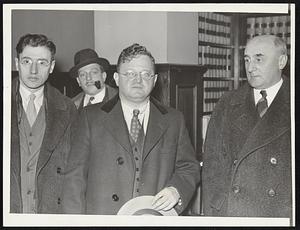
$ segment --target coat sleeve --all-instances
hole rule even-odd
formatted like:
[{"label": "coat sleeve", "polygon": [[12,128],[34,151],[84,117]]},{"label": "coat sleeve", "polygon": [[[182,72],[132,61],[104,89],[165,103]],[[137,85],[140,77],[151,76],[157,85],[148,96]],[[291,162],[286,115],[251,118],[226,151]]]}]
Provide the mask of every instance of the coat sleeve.
[{"label": "coat sleeve", "polygon": [[180,112],[179,125],[180,129],[179,130],[177,148],[177,152],[175,166],[175,170],[167,186],[172,186],[176,188],[180,195],[182,201],[182,205],[178,204],[175,206],[175,210],[179,213],[183,212],[189,203],[193,195],[200,180],[200,165],[197,159],[196,160],[196,155],[190,140],[188,132],[185,123],[183,115]]},{"label": "coat sleeve", "polygon": [[224,164],[224,147],[226,143],[224,143],[224,130],[227,128],[223,128],[229,123],[226,119],[227,116],[226,111],[228,99],[228,95],[225,94],[220,100],[216,106],[212,114],[208,126],[204,146],[203,160],[202,177],[202,195],[203,207],[204,215],[212,215],[212,210],[214,209],[219,210],[225,200],[225,185],[226,181],[223,179],[226,174],[226,167],[222,164]]},{"label": "coat sleeve", "polygon": [[86,209],[85,197],[87,180],[88,172],[89,148],[90,143],[89,142],[89,126],[87,120],[86,112],[87,111],[83,110],[78,117],[76,121],[72,130],[73,132],[71,144],[71,149],[69,154],[65,173],[65,177],[63,191],[62,207],[63,213],[72,214],[76,214],[85,213]]}]

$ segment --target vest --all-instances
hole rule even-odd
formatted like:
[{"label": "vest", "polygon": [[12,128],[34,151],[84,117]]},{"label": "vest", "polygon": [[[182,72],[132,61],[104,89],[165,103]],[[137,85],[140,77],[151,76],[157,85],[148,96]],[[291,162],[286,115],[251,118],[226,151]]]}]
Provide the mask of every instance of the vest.
[{"label": "vest", "polygon": [[19,125],[20,147],[21,171],[21,189],[23,208],[23,213],[37,213],[37,203],[36,196],[37,198],[36,183],[36,169],[40,151],[43,140],[44,135],[46,126],[45,107],[45,99],[44,102],[40,109],[36,119],[32,127],[31,128],[26,115],[26,113],[21,105],[20,115],[21,119]]},{"label": "vest", "polygon": [[[132,196],[133,198],[136,197],[140,196],[140,185],[142,169],[142,165],[143,161],[142,162],[143,156],[143,152],[145,136],[143,136],[139,135],[136,143],[133,141],[131,137],[130,136],[130,141],[132,149],[133,156],[135,165],[135,169],[134,180]],[[141,132],[144,132],[142,128]]]}]

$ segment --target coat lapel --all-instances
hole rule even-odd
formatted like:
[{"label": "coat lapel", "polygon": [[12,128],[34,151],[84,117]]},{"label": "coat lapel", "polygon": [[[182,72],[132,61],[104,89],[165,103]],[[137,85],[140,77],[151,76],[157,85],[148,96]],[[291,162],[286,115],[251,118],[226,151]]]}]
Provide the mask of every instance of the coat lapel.
[{"label": "coat lapel", "polygon": [[150,111],[149,118],[145,140],[144,145],[143,159],[145,159],[153,148],[161,138],[163,134],[169,125],[169,124],[166,119],[166,115],[163,113],[167,113],[167,111],[162,112],[156,104],[156,103],[151,102],[150,105]]},{"label": "coat lapel", "polygon": [[104,119],[103,123],[105,127],[111,134],[114,138],[127,152],[131,153],[132,151],[131,145],[130,143],[128,130],[123,114],[120,101],[117,95],[114,99],[107,102],[101,109],[107,112],[107,113]]},{"label": "coat lapel", "polygon": [[290,122],[290,101],[289,97],[290,93],[289,80],[284,80],[282,87],[281,87],[269,108],[263,117],[259,120],[249,136],[241,152],[244,157],[246,156],[255,150],[273,141],[284,133],[290,130],[291,125]]},{"label": "coat lapel", "polygon": [[20,179],[19,177],[20,173],[20,144],[18,126],[18,106],[22,106],[21,98],[18,91],[19,89],[19,82],[18,78],[15,78],[12,83],[12,92],[11,117],[11,160],[10,158],[11,171],[15,173],[16,176]]},{"label": "coat lapel", "polygon": [[39,157],[37,168],[37,173],[41,169],[48,160],[57,145],[61,139],[67,128],[70,122],[67,118],[69,117],[68,114],[67,105],[59,98],[58,98],[57,94],[51,86],[46,85],[45,89],[46,103],[46,128],[42,145]]}]

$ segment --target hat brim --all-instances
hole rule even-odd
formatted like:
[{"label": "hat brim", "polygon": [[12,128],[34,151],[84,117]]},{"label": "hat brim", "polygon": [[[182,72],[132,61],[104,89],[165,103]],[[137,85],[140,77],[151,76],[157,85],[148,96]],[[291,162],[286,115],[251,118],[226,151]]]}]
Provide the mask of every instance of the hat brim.
[{"label": "hat brim", "polygon": [[164,211],[162,210],[158,211],[154,210],[151,204],[154,197],[155,196],[139,196],[128,201],[121,207],[117,214],[118,215],[153,215],[174,216],[178,216],[178,215],[174,208],[173,208],[168,211]]},{"label": "hat brim", "polygon": [[96,63],[103,67],[104,71],[106,71],[108,70],[110,66],[109,61],[103,58],[91,58],[93,59],[88,59],[74,66],[70,69],[69,73],[71,77],[76,78],[78,76],[77,72],[81,67],[94,63]]}]

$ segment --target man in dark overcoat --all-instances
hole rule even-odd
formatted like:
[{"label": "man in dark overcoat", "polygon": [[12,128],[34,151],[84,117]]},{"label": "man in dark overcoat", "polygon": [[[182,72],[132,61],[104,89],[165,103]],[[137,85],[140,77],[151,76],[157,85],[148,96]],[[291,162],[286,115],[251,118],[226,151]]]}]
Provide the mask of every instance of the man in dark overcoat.
[{"label": "man in dark overcoat", "polygon": [[62,185],[67,158],[70,148],[70,135],[71,123],[75,119],[77,112],[75,107],[71,100],[62,94],[56,89],[46,82],[55,65],[54,55],[56,50],[55,44],[44,35],[38,34],[27,34],[20,38],[16,48],[17,54],[15,61],[19,76],[12,80],[11,123],[10,191],[10,213],[61,213]]},{"label": "man in dark overcoat", "polygon": [[200,178],[199,164],[189,138],[182,113],[172,108],[168,108],[149,96],[155,84],[157,77],[155,73],[155,62],[150,52],[138,44],[134,44],[123,50],[118,59],[117,68],[114,78],[119,88],[119,94],[103,105],[91,105],[84,108],[80,115],[77,129],[68,162],[64,192],[63,207],[65,213],[104,214],[116,215],[123,204],[135,197],[146,195],[153,195],[153,209],[166,211],[175,208],[179,215],[186,208],[194,193]]},{"label": "man in dark overcoat", "polygon": [[204,214],[210,216],[233,216],[256,217],[292,217],[292,180],[291,157],[291,130],[290,107],[290,82],[288,77],[282,75],[282,71],[287,62],[287,51],[285,43],[282,39],[272,35],[264,35],[252,38],[247,44],[244,55],[245,66],[248,82],[237,90],[229,92],[222,97],[214,110],[208,126],[203,159],[203,192]]}]

